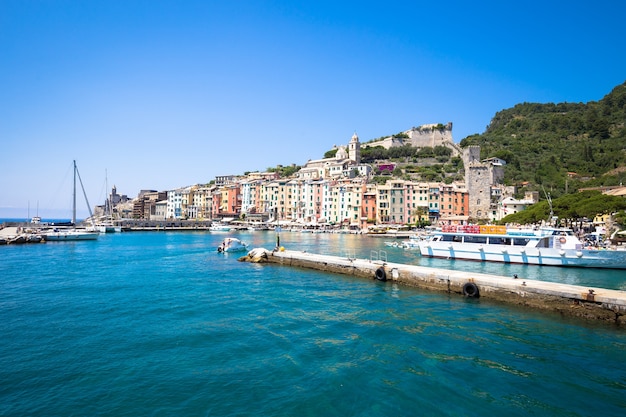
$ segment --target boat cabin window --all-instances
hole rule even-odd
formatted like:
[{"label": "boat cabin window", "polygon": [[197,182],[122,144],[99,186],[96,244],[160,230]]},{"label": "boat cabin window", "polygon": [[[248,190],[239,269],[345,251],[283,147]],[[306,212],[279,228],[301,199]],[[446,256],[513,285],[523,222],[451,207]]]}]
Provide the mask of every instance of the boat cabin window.
[{"label": "boat cabin window", "polygon": [[441,239],[439,240],[443,241],[445,241],[452,242],[450,241],[460,242],[460,240],[458,236],[454,235],[442,235]]},{"label": "boat cabin window", "polygon": [[486,236],[470,235],[466,235],[464,238],[464,242],[467,243],[471,243],[486,244],[487,242],[487,238]]},{"label": "boat cabin window", "polygon": [[567,235],[573,236],[574,234],[575,233],[571,230],[567,230],[565,229],[563,230],[553,230],[552,233],[553,236],[569,236]]},{"label": "boat cabin window", "polygon": [[489,237],[489,244],[504,245],[509,245],[511,244],[511,240],[510,238],[500,237],[495,237],[491,236],[493,237]]},{"label": "boat cabin window", "polygon": [[526,246],[530,240],[529,238],[514,238],[513,241],[513,245],[518,246]]},{"label": "boat cabin window", "polygon": [[540,248],[546,248],[550,247],[549,242],[550,244],[550,237],[545,237],[540,239],[539,240],[535,247]]}]

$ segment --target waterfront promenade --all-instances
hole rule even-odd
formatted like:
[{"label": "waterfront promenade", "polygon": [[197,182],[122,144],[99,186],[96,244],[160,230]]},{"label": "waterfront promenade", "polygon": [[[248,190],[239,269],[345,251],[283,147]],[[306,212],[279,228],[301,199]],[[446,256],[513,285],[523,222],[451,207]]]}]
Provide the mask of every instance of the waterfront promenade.
[{"label": "waterfront promenade", "polygon": [[387,262],[374,254],[370,259],[361,259],[324,255],[283,249],[271,251],[261,248],[252,249],[246,256],[241,257],[240,261],[263,263],[272,263],[287,266],[313,269],[383,281],[390,281],[423,289],[517,305],[522,307],[557,313],[563,316],[615,323],[626,329],[626,291],[615,290],[525,279],[521,279],[463,271],[441,269]]}]

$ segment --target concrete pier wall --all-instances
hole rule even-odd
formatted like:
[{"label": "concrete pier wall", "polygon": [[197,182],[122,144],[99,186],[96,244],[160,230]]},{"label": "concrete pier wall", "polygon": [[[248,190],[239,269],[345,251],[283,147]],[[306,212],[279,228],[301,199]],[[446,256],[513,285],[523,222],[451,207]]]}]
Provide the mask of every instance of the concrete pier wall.
[{"label": "concrete pier wall", "polygon": [[626,329],[626,292],[622,291],[533,280],[528,280],[462,271],[449,270],[386,262],[381,260],[355,259],[293,251],[271,251],[258,247],[239,259],[244,262],[273,263],[293,267],[305,268],[371,279],[384,280],[428,290],[507,303],[528,308],[558,313],[563,316],[614,323]]}]

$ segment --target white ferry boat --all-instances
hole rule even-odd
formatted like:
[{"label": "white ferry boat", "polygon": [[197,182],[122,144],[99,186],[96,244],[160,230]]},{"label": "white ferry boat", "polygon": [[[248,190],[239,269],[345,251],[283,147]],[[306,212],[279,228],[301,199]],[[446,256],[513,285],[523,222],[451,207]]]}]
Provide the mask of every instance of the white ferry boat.
[{"label": "white ferry boat", "polygon": [[430,239],[418,242],[422,256],[455,259],[539,265],[626,269],[626,251],[587,247],[577,238],[571,229],[546,227],[538,230],[518,229],[508,229],[503,226],[487,226],[468,225],[464,226],[444,226],[441,231],[434,231]]}]

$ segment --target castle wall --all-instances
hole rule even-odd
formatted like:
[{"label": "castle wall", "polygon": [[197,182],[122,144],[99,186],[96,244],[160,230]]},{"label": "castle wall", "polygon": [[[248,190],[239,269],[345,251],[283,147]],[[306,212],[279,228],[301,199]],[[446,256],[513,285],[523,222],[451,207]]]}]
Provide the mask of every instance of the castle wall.
[{"label": "castle wall", "polygon": [[390,136],[377,141],[360,145],[364,147],[382,146],[386,149],[408,145],[419,148],[428,147],[446,146],[453,150],[453,155],[458,155],[459,152],[453,141],[452,132],[452,124],[451,122],[441,128],[441,125],[433,124],[429,124],[411,128],[403,133],[408,137],[400,137]]},{"label": "castle wall", "polygon": [[427,147],[446,146],[446,143],[453,143],[452,132],[452,123],[449,123],[442,129],[437,128],[437,125],[432,124],[428,125],[423,125],[419,127],[415,127],[403,133],[408,134],[408,139],[405,139],[405,143],[409,144],[415,147]]}]

